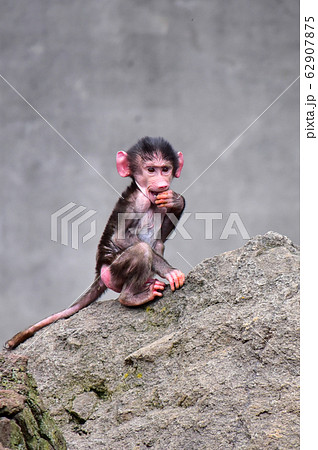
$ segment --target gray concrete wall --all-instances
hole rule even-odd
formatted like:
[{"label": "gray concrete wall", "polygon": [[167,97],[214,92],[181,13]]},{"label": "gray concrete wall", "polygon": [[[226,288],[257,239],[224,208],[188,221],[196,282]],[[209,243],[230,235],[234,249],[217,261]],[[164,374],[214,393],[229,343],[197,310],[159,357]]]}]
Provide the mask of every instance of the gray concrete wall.
[{"label": "gray concrete wall", "polygon": [[[183,176],[174,182],[174,189],[179,192],[186,190],[187,210],[191,214],[184,227],[193,239],[185,240],[179,235],[168,244],[166,254],[171,263],[186,272],[204,258],[241,246],[245,242],[239,232],[225,240],[219,238],[231,212],[237,212],[251,237],[273,229],[299,242],[298,135],[298,81],[245,132],[213,165],[208,167],[299,75],[298,58],[298,2],[294,0],[161,0],[55,1],[31,0],[23,3],[3,0],[0,5],[0,72],[7,82],[0,78],[1,112],[1,275],[0,338],[2,342],[13,333],[52,312],[65,307],[75,300],[93,279],[95,251],[106,220],[118,195],[102,178],[103,177],[120,193],[128,182],[117,175],[115,168],[115,152],[128,148],[144,135],[163,136],[186,155]],[[97,236],[75,249],[50,240],[50,215],[69,202],[96,210]],[[195,212],[220,212],[224,219],[215,221],[212,240],[205,240],[203,221],[194,219]],[[43,119],[15,92],[13,86],[41,114]],[[81,226],[81,237],[89,231],[89,222]],[[44,117],[73,147],[69,145],[45,122]],[[102,176],[98,175],[79,155],[83,156]],[[110,291],[105,298],[115,297]],[[190,185],[207,168],[206,172]]]}]

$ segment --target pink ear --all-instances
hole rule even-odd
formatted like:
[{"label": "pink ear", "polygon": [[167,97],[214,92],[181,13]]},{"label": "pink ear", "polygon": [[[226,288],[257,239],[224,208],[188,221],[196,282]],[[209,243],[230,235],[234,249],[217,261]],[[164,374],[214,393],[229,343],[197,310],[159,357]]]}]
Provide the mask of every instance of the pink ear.
[{"label": "pink ear", "polygon": [[126,152],[122,151],[117,152],[116,161],[117,170],[120,176],[125,177],[129,176],[131,174],[129,168],[127,156],[128,156]]},{"label": "pink ear", "polygon": [[178,178],[179,178],[183,167],[184,161],[183,155],[182,152],[178,152],[179,167],[178,168],[175,174],[175,177]]}]

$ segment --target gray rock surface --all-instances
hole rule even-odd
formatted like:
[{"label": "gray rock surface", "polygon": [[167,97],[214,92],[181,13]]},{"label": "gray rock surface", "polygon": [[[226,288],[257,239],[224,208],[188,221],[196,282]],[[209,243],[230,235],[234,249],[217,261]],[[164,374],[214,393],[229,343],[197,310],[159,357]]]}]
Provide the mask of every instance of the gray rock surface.
[{"label": "gray rock surface", "polygon": [[242,248],[205,260],[191,271],[183,288],[175,293],[166,290],[164,298],[140,308],[131,309],[123,307],[116,301],[98,302],[69,319],[55,323],[18,348],[16,352],[28,354],[30,369],[37,382],[44,401],[63,432],[70,450],[80,449],[294,449],[299,447],[299,360],[299,249],[287,238],[277,233],[269,232],[252,239]]}]

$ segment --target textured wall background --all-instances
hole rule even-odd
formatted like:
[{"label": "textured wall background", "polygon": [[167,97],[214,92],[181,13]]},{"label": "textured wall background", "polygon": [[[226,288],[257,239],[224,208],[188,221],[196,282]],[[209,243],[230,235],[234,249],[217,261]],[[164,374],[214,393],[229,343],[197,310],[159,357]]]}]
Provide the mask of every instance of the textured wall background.
[{"label": "textured wall background", "polygon": [[[65,307],[75,300],[93,279],[96,247],[108,216],[118,195],[75,151],[79,152],[119,193],[128,183],[115,172],[115,152],[128,148],[144,135],[163,135],[177,149],[184,152],[186,162],[181,179],[175,181],[174,189],[183,192],[298,76],[298,2],[294,0],[196,0],[135,0],[49,1],[31,0],[25,4],[4,0],[0,3],[0,73],[1,117],[1,256],[1,340],[46,315]],[[203,258],[241,246],[244,241],[240,233],[225,240],[219,239],[230,213],[237,212],[251,236],[273,230],[289,236],[294,242],[299,242],[298,139],[298,81],[271,107],[186,191],[187,211],[192,214],[184,226],[193,239],[185,240],[179,235],[167,245],[166,256],[171,263],[186,272]],[[76,250],[50,240],[50,215],[70,201],[96,211],[97,235]],[[204,221],[194,219],[194,212],[220,212],[224,218],[214,222],[213,240],[204,240]],[[18,90],[37,111],[71,144],[72,149],[8,84]],[[89,231],[89,221],[81,226],[80,237]],[[111,291],[105,298],[115,297]]]}]

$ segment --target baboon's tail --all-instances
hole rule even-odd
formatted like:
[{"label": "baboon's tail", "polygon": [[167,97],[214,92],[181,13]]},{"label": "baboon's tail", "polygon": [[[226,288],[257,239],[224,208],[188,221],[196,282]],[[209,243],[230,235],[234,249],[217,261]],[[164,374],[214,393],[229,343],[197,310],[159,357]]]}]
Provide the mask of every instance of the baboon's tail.
[{"label": "baboon's tail", "polygon": [[13,349],[23,342],[34,335],[39,330],[60,319],[67,318],[71,316],[92,303],[100,297],[105,291],[107,289],[105,285],[102,284],[98,277],[92,284],[86,292],[68,308],[60,312],[54,314],[44,319],[30,327],[25,330],[18,333],[12,338],[5,343],[5,348],[9,350]]}]

